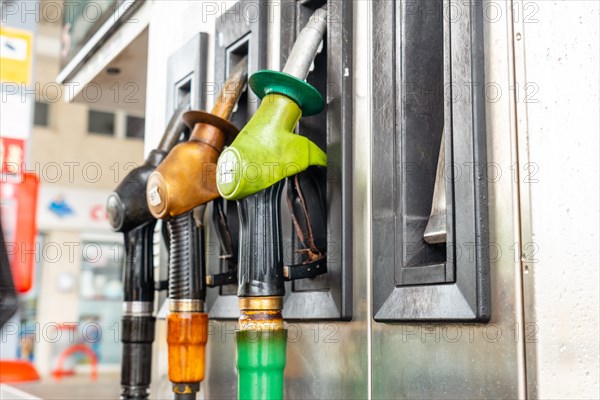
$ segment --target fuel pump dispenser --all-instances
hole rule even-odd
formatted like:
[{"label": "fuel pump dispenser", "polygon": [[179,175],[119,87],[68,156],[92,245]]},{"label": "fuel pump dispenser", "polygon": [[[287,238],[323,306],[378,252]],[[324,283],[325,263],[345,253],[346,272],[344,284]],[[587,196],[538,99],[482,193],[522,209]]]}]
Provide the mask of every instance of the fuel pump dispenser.
[{"label": "fuel pump dispenser", "polygon": [[125,250],[125,259],[123,283],[123,310],[121,336],[123,347],[121,373],[121,399],[147,399],[151,379],[152,355],[152,344],[155,336],[154,295],[155,288],[153,258],[153,237],[156,221],[150,212],[145,197],[139,195],[145,188],[149,176],[175,145],[186,128],[182,119],[184,112],[190,107],[187,97],[175,112],[169,122],[158,147],[149,154],[144,164],[129,173],[110,196],[107,201],[108,218],[113,229],[124,234]]},{"label": "fuel pump dispenser", "polygon": [[318,146],[305,137],[295,134],[294,130],[302,115],[314,115],[324,109],[324,101],[320,93],[305,81],[323,39],[327,24],[327,10],[324,6],[316,11],[297,39],[282,73],[264,70],[256,73],[249,79],[249,86],[262,101],[258,110],[234,141],[221,155],[218,162],[217,185],[222,197],[229,200],[237,200],[240,220],[240,246],[238,284],[238,293],[240,310],[239,329],[236,333],[237,345],[237,366],[239,374],[238,395],[239,399],[283,399],[283,373],[286,362],[286,347],[287,335],[282,316],[285,277],[282,255],[280,201],[285,178],[298,174],[311,166],[327,167],[327,156]]},{"label": "fuel pump dispenser", "polygon": [[[167,321],[167,332],[169,373],[176,399],[194,399],[204,378],[205,366],[205,348],[208,336],[208,315],[203,311],[206,294],[204,252],[204,229],[203,222],[206,203],[220,197],[216,185],[216,162],[225,145],[231,142],[239,131],[228,120],[246,84],[247,76],[247,61],[244,57],[235,67],[218,96],[211,113],[191,110],[183,115],[184,121],[192,132],[189,141],[176,146],[169,155],[150,176],[147,185],[147,199],[151,213],[157,218],[167,219],[171,237],[169,284],[169,315]],[[195,252],[185,247],[190,243],[199,247]],[[199,240],[186,238],[191,234],[199,235]],[[192,209],[195,226],[189,216]]]}]

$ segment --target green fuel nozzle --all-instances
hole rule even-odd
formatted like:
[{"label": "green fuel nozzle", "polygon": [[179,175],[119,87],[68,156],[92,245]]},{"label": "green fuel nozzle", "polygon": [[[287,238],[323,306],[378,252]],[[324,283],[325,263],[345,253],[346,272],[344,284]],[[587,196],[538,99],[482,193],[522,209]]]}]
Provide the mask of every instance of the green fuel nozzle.
[{"label": "green fuel nozzle", "polygon": [[[297,103],[285,96],[277,93],[271,93],[266,96],[258,110],[230,147],[224,151],[218,161],[217,178],[218,189],[222,197],[231,200],[237,200],[251,195],[267,188],[285,178],[300,173],[312,165],[327,166],[327,156],[318,146],[305,137],[295,134],[293,130],[302,114],[301,110]],[[272,72],[262,71],[263,75]]]},{"label": "green fuel nozzle", "polygon": [[305,137],[295,134],[294,130],[302,115],[308,116],[316,114],[323,110],[325,103],[320,93],[311,85],[304,81],[322,42],[326,26],[327,11],[325,7],[317,10],[299,36],[292,50],[283,72],[264,70],[253,74],[249,81],[250,88],[262,101],[258,110],[229,147],[221,155],[217,163],[217,186],[222,197],[229,200],[239,200],[265,189],[286,178],[297,174],[312,166],[327,167],[327,156],[317,145]]},{"label": "green fuel nozzle", "polygon": [[327,25],[327,9],[323,7],[315,12],[296,40],[283,72],[259,71],[250,77],[249,86],[262,101],[258,110],[229,147],[222,153],[217,163],[217,187],[222,197],[229,200],[237,200],[240,219],[240,247],[238,270],[238,295],[240,308],[239,329],[236,333],[237,345],[238,399],[268,400],[283,399],[287,336],[282,314],[285,290],[281,238],[280,200],[284,179],[297,174],[312,166],[327,167],[327,157],[324,151],[305,137],[295,134],[294,130],[302,115],[313,115],[323,110],[325,104],[322,96],[314,87],[304,81],[320,48]]}]

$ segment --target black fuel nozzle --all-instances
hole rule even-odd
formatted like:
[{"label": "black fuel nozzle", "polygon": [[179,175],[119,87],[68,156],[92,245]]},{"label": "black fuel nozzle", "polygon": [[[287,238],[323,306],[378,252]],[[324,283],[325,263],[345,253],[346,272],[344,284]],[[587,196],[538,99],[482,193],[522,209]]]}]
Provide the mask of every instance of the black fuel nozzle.
[{"label": "black fuel nozzle", "polygon": [[152,349],[155,333],[155,319],[153,315],[154,303],[153,238],[156,221],[149,210],[145,194],[146,186],[149,176],[175,145],[186,129],[182,119],[183,113],[189,109],[189,100],[187,97],[171,118],[158,147],[150,153],[144,163],[129,173],[110,196],[107,201],[108,218],[113,230],[124,234],[125,254],[123,282],[123,309],[121,339],[123,346],[121,372],[121,399],[147,399],[151,379]]}]

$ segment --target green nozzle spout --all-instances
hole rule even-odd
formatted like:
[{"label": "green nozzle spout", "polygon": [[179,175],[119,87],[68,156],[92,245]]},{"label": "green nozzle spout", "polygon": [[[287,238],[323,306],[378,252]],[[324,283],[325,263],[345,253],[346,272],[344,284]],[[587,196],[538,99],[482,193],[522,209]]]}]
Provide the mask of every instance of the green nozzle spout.
[{"label": "green nozzle spout", "polygon": [[244,330],[236,332],[237,348],[238,390],[238,400],[278,400],[283,399],[284,371],[286,363],[286,351],[287,329],[280,330]]}]

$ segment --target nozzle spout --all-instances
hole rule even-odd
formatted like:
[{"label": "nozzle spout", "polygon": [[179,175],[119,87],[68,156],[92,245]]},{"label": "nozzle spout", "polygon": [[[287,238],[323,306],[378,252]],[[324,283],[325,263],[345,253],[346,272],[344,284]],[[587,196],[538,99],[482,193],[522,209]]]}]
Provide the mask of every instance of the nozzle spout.
[{"label": "nozzle spout", "polygon": [[247,84],[248,70],[248,57],[246,56],[236,64],[234,68],[230,73],[221,90],[216,100],[212,110],[212,114],[225,119],[229,119],[237,102]]}]

